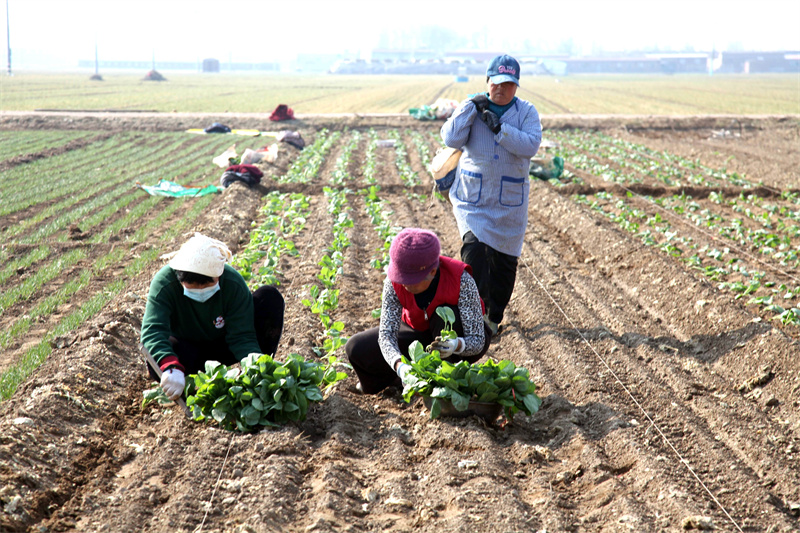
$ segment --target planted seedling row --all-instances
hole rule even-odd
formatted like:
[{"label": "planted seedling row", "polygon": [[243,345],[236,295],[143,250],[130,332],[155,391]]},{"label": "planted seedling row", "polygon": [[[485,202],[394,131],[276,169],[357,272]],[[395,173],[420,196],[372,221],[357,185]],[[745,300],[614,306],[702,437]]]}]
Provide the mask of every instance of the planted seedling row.
[{"label": "planted seedling row", "polygon": [[332,220],[332,228],[333,238],[330,247],[326,248],[325,253],[319,261],[320,271],[317,278],[322,285],[307,285],[309,297],[302,300],[303,305],[309,308],[312,313],[318,316],[323,327],[325,336],[322,347],[316,347],[315,352],[320,355],[334,356],[338,349],[346,342],[347,338],[341,335],[344,328],[344,322],[333,320],[332,315],[339,305],[339,290],[336,286],[337,280],[342,271],[345,250],[350,246],[350,240],[346,230],[353,227],[353,222],[348,213],[347,198],[347,190],[335,190],[325,186],[324,193],[329,200],[328,211]]},{"label": "planted seedling row", "polygon": [[129,149],[131,135],[122,135],[117,138],[110,138],[81,149],[17,166],[4,172],[4,186],[0,193],[0,216],[17,212],[34,205],[47,202],[75,193],[98,183],[105,184],[100,178],[113,181],[119,177],[113,173],[106,174],[101,170],[107,158]]},{"label": "planted seedling row", "polygon": [[[19,285],[6,289],[0,297],[0,314],[10,306],[33,297],[44,285],[52,280],[64,269],[75,264],[86,257],[86,251],[74,250],[57,259],[58,263],[68,260],[70,264],[63,264],[59,267],[54,267],[52,263],[45,263],[46,256],[40,252],[35,255],[29,255],[24,262],[26,268],[34,267],[34,273],[21,281]],[[132,191],[127,196],[130,200],[141,199],[140,203],[123,216],[113,220],[112,215],[116,211],[102,210],[103,219],[95,222],[115,221],[89,240],[90,244],[107,244],[112,235],[125,228],[136,228],[135,221],[154,209],[164,198],[146,196],[140,191]],[[89,211],[95,207],[95,202],[76,203],[76,208],[47,224],[42,224],[35,233],[17,242],[40,243],[48,236],[79,220],[84,220],[91,228],[92,218],[84,218]],[[160,212],[158,217],[149,223],[148,227],[163,220],[183,204],[173,201],[168,207]],[[145,227],[145,233],[141,233],[128,240],[139,241],[150,232]],[[113,204],[109,207],[118,209],[124,206],[119,204]],[[175,164],[178,169],[182,162],[179,160]],[[66,241],[66,234],[58,240]],[[186,156],[192,158],[191,153]]]},{"label": "planted seedling row", "polygon": [[[685,236],[658,213],[653,215],[632,206],[608,193],[601,192],[591,197],[577,194],[574,199],[616,223],[624,229],[640,238],[644,244],[655,247],[664,253],[680,260],[691,268],[700,272],[709,279],[719,283],[717,288],[737,293],[736,299],[763,289],[758,297],[754,296],[748,301],[747,305],[758,305],[766,311],[774,314],[773,319],[780,320],[783,324],[800,325],[800,310],[790,304],[800,296],[800,288],[788,281],[776,281],[774,275],[766,280],[767,272],[750,269],[748,261],[726,247],[721,250],[708,245],[699,246],[694,238]],[[774,302],[779,296],[788,308]]]},{"label": "planted seedling row", "polygon": [[[87,198],[78,197],[81,201],[74,208],[61,211],[60,215],[46,223],[38,225],[33,233],[19,239],[19,242],[33,244],[38,243],[74,224],[78,224],[81,232],[86,232],[102,224],[107,226],[101,231],[90,238],[91,243],[106,243],[109,237],[120,229],[130,227],[131,223],[151,209],[157,204],[163,202],[164,198],[149,196],[140,189],[131,187],[126,183],[118,183],[115,187],[107,189],[104,193],[93,197],[87,194]],[[189,152],[177,156],[169,163],[163,166],[163,173],[167,175],[180,172],[181,176],[173,176],[172,180],[182,184],[187,184],[203,178],[207,171],[207,165],[197,159],[193,153]],[[71,238],[67,233],[63,233],[56,239],[63,242]],[[128,183],[134,179],[138,181],[142,175],[125,179]],[[149,161],[149,168],[156,164],[157,158]],[[119,213],[126,213],[121,217],[114,217]],[[133,208],[129,205],[133,203],[138,203]]]},{"label": "planted seedling row", "polygon": [[371,128],[367,133],[367,144],[364,158],[361,170],[364,183],[369,186],[378,184],[378,178],[376,174],[376,169],[377,163],[376,152],[378,141],[378,136],[376,131]]},{"label": "planted seedling row", "polygon": [[416,186],[421,182],[417,172],[412,169],[408,159],[408,152],[400,134],[397,130],[390,130],[387,136],[395,141],[395,163],[399,174],[403,184],[410,188]]},{"label": "planted seedling row", "polygon": [[330,181],[333,186],[342,186],[353,179],[349,173],[348,169],[351,165],[353,152],[357,147],[360,141],[361,136],[358,131],[353,131],[349,138],[344,144],[339,156],[336,161],[334,168],[331,173]]},{"label": "planted seedling row", "polygon": [[[49,263],[18,286],[0,294],[0,317],[5,309],[33,297],[38,297],[42,287],[58,278],[63,271],[87,258],[87,252],[83,249],[75,249],[57,257],[53,263]],[[103,275],[106,269],[113,268],[124,259],[133,245],[142,242],[151,236],[154,229],[161,227],[166,219],[183,206],[177,202],[161,212],[159,216],[151,220],[130,238],[127,246],[117,247],[106,254],[97,258],[91,268],[81,271],[78,275],[78,280],[86,280]],[[12,324],[10,328],[0,334],[0,345],[6,348],[13,338],[28,331],[24,324],[29,324],[32,319],[47,317],[57,306],[68,302],[70,297],[86,285],[84,281],[75,286],[75,280],[70,280]],[[179,232],[194,218],[201,212],[210,199],[204,199],[205,201],[194,206],[190,212],[174,225],[171,234],[161,239],[169,238]],[[146,254],[150,255],[159,253],[150,249]],[[139,262],[140,258],[129,264],[129,268]]]},{"label": "planted seedling row", "polygon": [[232,264],[242,275],[252,290],[265,285],[280,285],[281,273],[279,269],[281,255],[296,256],[300,253],[290,238],[304,229],[310,209],[310,201],[308,197],[299,193],[288,194],[274,191],[265,196],[265,205],[259,210],[264,220],[250,231],[250,242],[233,257]]},{"label": "planted seedling row", "polygon": [[[46,202],[80,192],[102,190],[125,180],[127,175],[144,169],[152,171],[158,168],[173,151],[178,153],[198,147],[198,141],[191,142],[171,134],[157,134],[149,136],[133,133],[126,133],[62,154],[34,161],[11,169],[8,173],[10,187],[5,194],[14,200],[15,212],[18,205],[25,207]],[[42,185],[41,191],[31,188],[32,184]],[[200,139],[201,143],[207,145],[213,141]],[[159,152],[162,158],[156,157]]]},{"label": "planted seedling row", "polygon": [[382,270],[388,263],[388,252],[392,239],[401,230],[393,222],[392,217],[394,213],[388,206],[388,202],[379,196],[380,188],[377,177],[377,163],[375,152],[378,141],[377,133],[372,128],[367,133],[368,139],[365,157],[362,164],[361,173],[367,186],[358,192],[363,196],[365,204],[365,211],[371,223],[378,234],[382,243],[370,260],[370,267]]},{"label": "planted seedling row", "polygon": [[388,208],[389,204],[386,200],[380,198],[378,194],[380,191],[380,186],[371,186],[361,191],[364,196],[365,206],[365,210],[375,230],[378,234],[382,243],[375,252],[370,261],[370,267],[381,270],[388,265],[389,258],[388,254],[391,243],[394,237],[402,228],[394,225],[392,216],[395,212]]},{"label": "planted seedling row", "polygon": [[687,172],[687,179],[701,181],[705,179],[715,180],[709,183],[713,186],[726,186],[730,185],[747,188],[752,188],[758,185],[745,177],[735,172],[728,172],[726,168],[718,169],[712,168],[702,164],[698,159],[693,160],[665,151],[659,151],[640,144],[614,138],[598,131],[597,137],[608,143],[625,148],[628,154],[635,155],[641,154],[662,166],[677,166]]},{"label": "planted seedling row", "polygon": [[[729,225],[721,225],[719,232],[723,237],[737,241],[742,245],[746,245],[759,253],[771,255],[778,260],[782,265],[789,266],[796,263],[798,256],[798,244],[791,241],[800,233],[796,225],[782,219],[780,215],[758,216],[749,211],[749,218],[762,225],[769,227],[774,226],[784,231],[782,236],[764,229],[752,229],[746,228],[741,219],[733,219]],[[724,222],[725,218],[721,215],[711,213],[709,209],[703,209],[699,203],[693,201],[686,209],[675,209],[697,224],[707,227],[720,226],[719,222]],[[603,172],[604,179],[618,183],[626,183],[626,178],[605,167],[601,169],[592,166],[594,171]],[[721,196],[717,193],[712,192],[710,197],[712,202],[718,203]],[[790,210],[776,207],[773,213],[795,213]],[[659,205],[670,200],[658,199],[651,201]],[[672,197],[679,199],[684,195],[676,195]],[[693,212],[702,211],[702,217]],[[733,210],[737,210],[734,203]]]},{"label": "planted seedling row", "polygon": [[[82,211],[74,220],[86,216],[86,208],[83,204],[90,198],[98,199],[87,202],[94,206],[109,204],[126,194],[136,197],[142,197],[142,191],[131,189],[136,181],[148,182],[152,179],[156,181],[169,173],[180,172],[187,163],[196,159],[194,152],[198,147],[184,147],[182,155],[179,151],[176,156],[181,160],[164,164],[159,162],[185,143],[178,142],[156,150],[147,150],[146,155],[142,156],[142,147],[132,147],[121,151],[118,155],[120,164],[125,165],[126,161],[131,161],[125,171],[98,182],[99,188],[94,184],[95,176],[82,174],[79,165],[77,170],[70,167],[62,170],[65,175],[71,176],[73,181],[81,185],[75,190],[69,189],[64,194],[56,196],[64,199],[54,204],[8,228],[3,234],[4,238],[19,236],[29,228],[35,226],[40,233],[47,231],[42,222],[58,214],[67,218],[71,206],[78,204],[75,209]],[[207,148],[207,142],[198,148]],[[198,166],[203,164],[195,160],[194,164]],[[159,168],[156,174],[153,168]]]},{"label": "planted seedling row", "polygon": [[[755,195],[742,193],[736,198],[726,199],[719,193],[711,192],[708,199],[718,205],[723,205],[728,207],[736,213],[742,214],[767,229],[786,234],[792,237],[800,237],[800,225],[792,222],[800,222],[800,209],[795,209],[790,206],[782,206]],[[781,199],[789,200],[794,193],[783,192]]]},{"label": "planted seedling row", "polygon": [[424,168],[428,168],[431,162],[432,156],[430,146],[419,131],[410,130],[406,130],[406,134],[411,138],[416,148],[422,164]]},{"label": "planted seedling row", "polygon": [[338,131],[331,133],[326,129],[322,128],[317,134],[313,143],[303,149],[285,175],[278,177],[278,183],[307,183],[313,180],[317,175],[329,151],[342,134]]},{"label": "planted seedling row", "polygon": [[[684,216],[706,231],[732,241],[745,250],[759,255],[764,260],[771,260],[784,267],[795,269],[800,263],[798,252],[800,245],[797,231],[772,232],[765,228],[761,216],[756,220],[737,218],[727,219],[721,215],[703,207],[690,196],[683,194],[650,200],[654,203],[673,212]],[[793,224],[788,228],[781,219],[774,225],[784,229],[797,228]],[[772,224],[765,225],[771,228]]]},{"label": "planted seedling row", "polygon": [[[797,260],[797,245],[791,242],[791,237],[798,233],[797,226],[780,219],[780,212],[791,213],[789,209],[782,210],[777,206],[773,206],[770,214],[762,213],[760,217],[752,212],[745,209],[739,209],[734,201],[730,206],[734,211],[745,212],[752,219],[770,228],[774,225],[786,230],[783,237],[764,229],[752,230],[744,227],[741,220],[734,220],[731,225],[724,227],[723,237],[739,240],[741,245],[746,243],[761,254],[776,254],[776,258],[784,265],[789,265]],[[574,158],[580,168],[599,175],[605,180],[620,183],[639,182],[638,178],[632,178],[628,175],[624,175],[606,165],[601,165],[591,161],[584,153]],[[688,218],[692,219],[695,224],[711,227],[724,220],[723,216],[710,214],[709,209],[703,210],[704,221],[698,215],[687,214]],[[712,192],[711,200],[719,205],[721,196],[717,193]],[[697,211],[702,209],[698,203],[694,202],[689,207],[689,211]],[[742,197],[753,196],[742,193]]]},{"label": "planted seedling row", "polygon": [[97,132],[85,131],[23,131],[0,132],[0,161],[23,155],[31,155],[38,154],[46,150],[58,149],[73,141],[87,139],[95,136]]},{"label": "planted seedling row", "polygon": [[[570,131],[572,132],[554,132],[554,138],[562,144],[563,157],[577,168],[599,175],[607,181],[619,183],[644,183],[642,176],[653,179],[667,186],[674,187],[691,185],[709,187],[732,185],[747,187],[754,187],[753,183],[736,173],[729,174],[724,170],[714,169],[667,152],[657,152],[640,145],[615,139],[598,132]],[[600,161],[596,158],[605,159],[614,163],[615,167]],[[625,174],[628,170],[636,175]],[[566,145],[573,146],[571,151]],[[615,166],[625,170],[620,171]]]}]

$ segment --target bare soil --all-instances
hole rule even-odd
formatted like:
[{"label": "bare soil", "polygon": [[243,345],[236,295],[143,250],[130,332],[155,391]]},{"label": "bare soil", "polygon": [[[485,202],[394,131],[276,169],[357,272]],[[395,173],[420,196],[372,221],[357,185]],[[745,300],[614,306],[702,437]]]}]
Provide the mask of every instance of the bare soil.
[{"label": "bare soil", "polygon": [[[14,396],[0,405],[0,531],[163,532],[315,532],[400,531],[441,532],[683,531],[694,529],[781,533],[800,531],[800,333],[763,317],[684,264],[659,252],[570,198],[573,190],[533,181],[526,240],[504,329],[487,355],[528,367],[545,403],[536,415],[488,424],[477,418],[430,420],[419,397],[407,405],[393,388],[371,397],[355,393],[353,376],[333,388],[304,422],[244,436],[190,421],[178,408],[140,407],[143,389],[150,388],[137,344],[149,282],[160,263],[128,281],[127,289],[74,335],[54,341],[52,354]],[[774,191],[799,188],[798,117],[543,117],[545,128],[589,128],[738,172]],[[283,260],[282,292],[287,302],[286,325],[278,355],[295,352],[311,358],[322,328],[301,302],[318,271],[317,261],[330,238],[331,224],[323,191],[342,144],[332,150],[318,177],[309,185],[279,185],[267,179],[254,191],[237,182],[215,200],[192,229],[225,240],[235,252],[247,239],[251,221],[258,220],[261,196],[270,190],[300,191],[312,198],[308,227],[295,240],[301,256]],[[354,225],[341,281],[341,302],[335,318],[345,323],[347,336],[377,324],[369,313],[380,305],[382,274],[368,265],[380,241],[364,211],[360,170],[366,147],[364,139],[354,153],[349,199]],[[104,135],[130,129],[173,132],[218,121],[246,128],[276,129],[262,116],[2,114],[0,129],[87,129]],[[397,226],[426,226],[440,234],[444,254],[459,257],[460,240],[448,203],[408,195],[430,193],[430,183],[407,133],[403,133],[413,168],[425,184],[410,189],[401,183],[390,148],[378,152],[381,197],[389,199]],[[298,130],[309,140],[320,128],[437,131],[441,123],[426,123],[399,116],[302,117],[279,127]],[[6,367],[41,335],[44,325],[0,354],[0,367]],[[72,308],[99,291],[105,281],[96,280],[69,303]],[[27,312],[21,304],[4,311],[3,325]],[[264,168],[267,176],[283,173],[287,160],[277,168]],[[0,170],[37,158],[0,162]],[[600,179],[586,178],[589,187],[607,187]],[[130,261],[148,245],[132,250]]]}]

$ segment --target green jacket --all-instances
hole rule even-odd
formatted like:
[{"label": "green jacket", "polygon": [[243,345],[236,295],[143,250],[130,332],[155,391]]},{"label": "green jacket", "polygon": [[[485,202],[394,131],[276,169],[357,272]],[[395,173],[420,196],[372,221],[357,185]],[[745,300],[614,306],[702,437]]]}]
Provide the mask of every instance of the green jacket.
[{"label": "green jacket", "polygon": [[235,269],[226,264],[219,280],[220,290],[206,302],[201,303],[184,296],[183,288],[172,268],[165,265],[151,281],[141,332],[141,342],[163,369],[173,363],[177,363],[177,358],[169,341],[170,336],[200,343],[223,339],[234,356],[239,360],[251,353],[262,353],[255,334],[253,300],[252,295],[244,279]]}]

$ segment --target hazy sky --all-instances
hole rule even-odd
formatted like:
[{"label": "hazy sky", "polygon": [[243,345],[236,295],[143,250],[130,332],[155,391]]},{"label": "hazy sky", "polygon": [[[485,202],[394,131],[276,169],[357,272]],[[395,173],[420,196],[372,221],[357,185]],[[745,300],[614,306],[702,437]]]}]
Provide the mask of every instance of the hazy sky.
[{"label": "hazy sky", "polygon": [[[393,0],[30,0],[8,0],[12,65],[17,69],[50,67],[68,69],[77,67],[78,60],[93,60],[96,41],[101,60],[127,60],[150,61],[155,51],[156,60],[193,61],[207,57],[237,61],[290,61],[299,53],[361,53],[362,58],[390,36],[396,37],[432,25],[444,26],[457,35],[470,36],[481,35],[487,49],[514,52],[525,42],[549,46],[571,38],[577,50],[586,54],[599,46],[608,51],[652,47],[682,49],[689,45],[700,51],[733,47],[748,50],[800,50],[800,0],[550,0],[482,0]],[[2,19],[1,67],[6,67],[6,0],[0,0]]]}]

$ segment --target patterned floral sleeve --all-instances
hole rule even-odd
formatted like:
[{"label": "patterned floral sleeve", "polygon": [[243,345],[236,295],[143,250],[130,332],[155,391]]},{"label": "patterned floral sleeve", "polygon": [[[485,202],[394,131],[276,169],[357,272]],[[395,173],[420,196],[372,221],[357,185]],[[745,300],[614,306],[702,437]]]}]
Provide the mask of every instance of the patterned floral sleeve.
[{"label": "patterned floral sleeve", "polygon": [[478,289],[473,277],[465,270],[462,274],[458,306],[460,312],[464,335],[465,348],[461,355],[467,356],[479,354],[483,348],[485,341],[485,334],[483,316]]},{"label": "patterned floral sleeve", "polygon": [[396,364],[400,361],[402,355],[397,342],[400,325],[402,318],[402,307],[390,280],[386,278],[383,290],[378,342],[384,358],[391,368],[394,369]]}]

